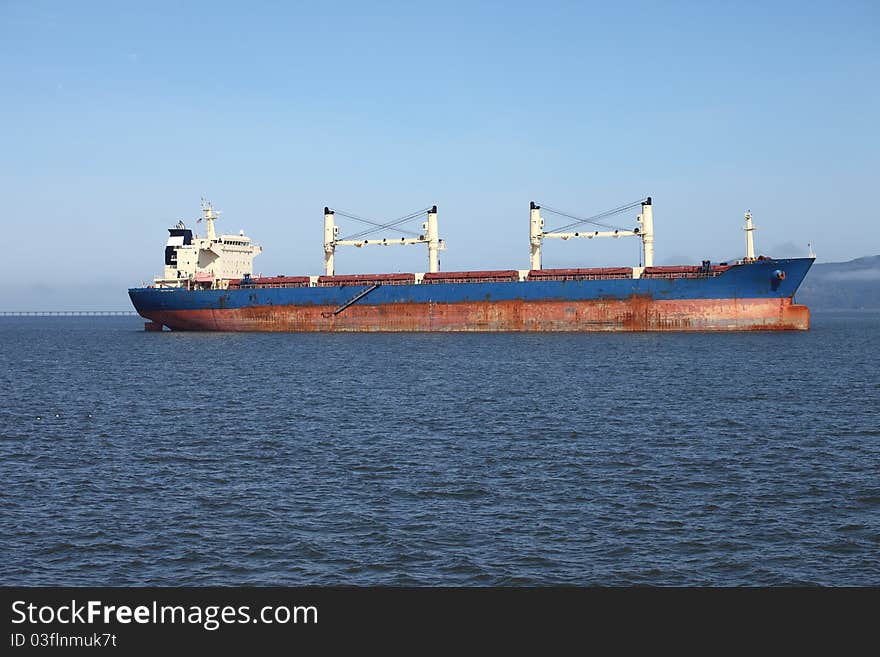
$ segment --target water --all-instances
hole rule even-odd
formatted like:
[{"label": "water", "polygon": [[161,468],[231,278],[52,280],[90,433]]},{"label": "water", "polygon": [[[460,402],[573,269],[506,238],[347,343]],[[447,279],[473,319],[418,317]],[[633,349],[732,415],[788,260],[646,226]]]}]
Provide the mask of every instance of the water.
[{"label": "water", "polygon": [[815,314],[811,333],[736,334],[436,335],[149,334],[132,318],[0,318],[0,476],[0,583],[7,585],[368,584],[530,585],[549,584],[765,585],[769,584],[880,585],[880,314]]}]

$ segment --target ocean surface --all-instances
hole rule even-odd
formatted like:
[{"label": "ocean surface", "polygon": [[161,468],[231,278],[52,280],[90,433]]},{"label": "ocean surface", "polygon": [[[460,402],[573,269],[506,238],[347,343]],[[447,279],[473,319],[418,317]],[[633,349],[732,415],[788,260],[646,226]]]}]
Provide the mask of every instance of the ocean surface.
[{"label": "ocean surface", "polygon": [[144,333],[141,318],[0,318],[0,585],[550,585],[880,585],[880,314],[815,314],[811,332],[734,334],[350,335]]}]

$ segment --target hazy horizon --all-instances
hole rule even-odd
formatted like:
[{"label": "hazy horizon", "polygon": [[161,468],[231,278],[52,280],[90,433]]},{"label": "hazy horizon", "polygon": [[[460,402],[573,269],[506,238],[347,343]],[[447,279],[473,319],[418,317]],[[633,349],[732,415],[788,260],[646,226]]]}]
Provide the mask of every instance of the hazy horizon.
[{"label": "hazy horizon", "polygon": [[[880,236],[868,211],[880,164],[876,111],[880,48],[874,34],[880,12],[874,3],[779,3],[736,6],[552,3],[335,4],[332,8],[252,3],[246,8],[194,3],[120,7],[112,3],[7,2],[0,7],[0,79],[4,89],[0,200],[4,228],[14,244],[3,259],[0,310],[128,308],[127,289],[161,273],[166,229],[180,218],[194,226],[202,194],[223,210],[218,232],[244,231],[266,250],[254,263],[259,274],[319,274],[322,261],[322,208],[326,205],[385,220],[437,203],[445,269],[527,268],[529,200],[586,216],[647,196],[654,199],[657,263],[729,260],[744,253],[743,212],[754,214],[758,252],[779,256],[806,255],[809,241],[823,263],[880,254]],[[637,240],[548,242],[544,266],[637,265]],[[422,247],[338,250],[337,272],[425,271],[426,252]],[[635,212],[612,220],[616,225],[633,226]]]}]

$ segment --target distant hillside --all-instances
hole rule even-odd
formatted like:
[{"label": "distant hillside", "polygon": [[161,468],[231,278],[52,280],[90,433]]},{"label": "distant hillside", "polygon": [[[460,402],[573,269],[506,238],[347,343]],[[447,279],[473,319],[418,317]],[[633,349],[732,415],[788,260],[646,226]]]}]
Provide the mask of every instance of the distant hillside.
[{"label": "distant hillside", "polygon": [[880,309],[880,254],[840,263],[830,263],[814,264],[795,296],[797,302],[807,305],[814,309],[837,309],[841,310]]}]

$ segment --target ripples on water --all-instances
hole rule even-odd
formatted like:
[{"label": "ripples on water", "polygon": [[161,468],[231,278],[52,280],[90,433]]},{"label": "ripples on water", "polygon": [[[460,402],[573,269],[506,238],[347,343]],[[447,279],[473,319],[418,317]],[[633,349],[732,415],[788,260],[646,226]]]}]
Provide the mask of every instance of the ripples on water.
[{"label": "ripples on water", "polygon": [[880,584],[880,314],[816,315],[811,333],[718,334],[442,335],[149,334],[132,318],[2,319],[0,435],[0,582],[7,585],[362,584],[490,585],[581,584]]}]

